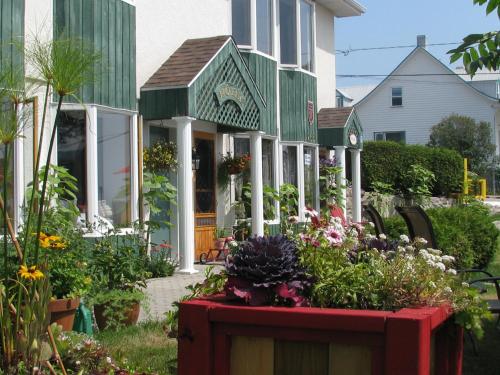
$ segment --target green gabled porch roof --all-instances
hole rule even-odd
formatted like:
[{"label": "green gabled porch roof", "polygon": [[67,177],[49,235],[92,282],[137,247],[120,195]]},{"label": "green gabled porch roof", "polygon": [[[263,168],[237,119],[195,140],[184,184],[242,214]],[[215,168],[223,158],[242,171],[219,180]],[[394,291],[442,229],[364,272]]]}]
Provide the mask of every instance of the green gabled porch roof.
[{"label": "green gabled porch roof", "polygon": [[188,116],[238,130],[259,130],[261,126],[262,112],[266,105],[260,92],[231,36],[219,36],[208,38],[186,40],[181,46],[149,79],[141,89],[140,112],[145,120],[153,120],[166,119],[179,116]]},{"label": "green gabled porch roof", "polygon": [[320,145],[331,149],[337,146],[342,146],[361,149],[363,144],[363,131],[361,123],[354,107],[343,107],[341,108],[324,108],[319,111],[318,116],[318,138],[320,141]]}]

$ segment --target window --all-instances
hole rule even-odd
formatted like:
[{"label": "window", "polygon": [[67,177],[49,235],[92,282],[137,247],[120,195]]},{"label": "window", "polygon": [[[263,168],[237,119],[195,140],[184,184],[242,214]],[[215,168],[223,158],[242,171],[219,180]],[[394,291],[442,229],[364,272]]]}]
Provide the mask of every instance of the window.
[{"label": "window", "polygon": [[76,185],[78,189],[76,196],[77,200],[76,204],[82,213],[87,213],[87,207],[86,149],[86,115],[85,111],[62,111],[59,118],[59,122],[57,130],[57,151],[58,165],[66,168],[71,175],[76,178]]},{"label": "window", "polygon": [[301,0],[300,5],[300,21],[301,43],[301,66],[303,70],[313,71],[313,33],[312,20],[313,14],[312,5],[305,1]]},{"label": "window", "polygon": [[374,135],[374,140],[377,141],[391,141],[401,143],[406,143],[406,138],[405,131],[397,131],[393,132],[375,132]]},{"label": "window", "polygon": [[308,207],[316,208],[316,180],[315,176],[316,164],[315,149],[311,147],[304,147],[304,185],[305,205]]},{"label": "window", "polygon": [[274,188],[274,175],[273,152],[273,141],[268,139],[262,139],[262,162],[263,180],[263,184]]},{"label": "window", "polygon": [[337,108],[341,108],[344,107],[343,98],[342,96],[337,94],[336,101],[337,99]]},{"label": "window", "polygon": [[98,119],[97,123],[98,127],[97,135],[98,151],[97,165],[98,177],[98,206],[99,216],[108,220],[115,226],[123,226],[131,223],[131,151],[130,128],[130,117],[118,114],[98,113]]},{"label": "window", "polygon": [[298,187],[297,170],[297,146],[283,146],[283,179],[284,183],[291,184]]},{"label": "window", "polygon": [[400,87],[396,87],[398,88],[392,88],[392,106],[401,106],[403,105],[402,88]]},{"label": "window", "polygon": [[233,37],[238,45],[251,46],[251,13],[250,0],[232,0],[232,33]]},{"label": "window", "polygon": [[273,0],[256,0],[257,20],[256,19],[257,27],[257,50],[272,56],[273,50],[273,12],[272,8]]},{"label": "window", "polygon": [[280,58],[281,64],[297,65],[297,50],[296,7],[296,0],[279,0],[279,10],[280,32]]}]

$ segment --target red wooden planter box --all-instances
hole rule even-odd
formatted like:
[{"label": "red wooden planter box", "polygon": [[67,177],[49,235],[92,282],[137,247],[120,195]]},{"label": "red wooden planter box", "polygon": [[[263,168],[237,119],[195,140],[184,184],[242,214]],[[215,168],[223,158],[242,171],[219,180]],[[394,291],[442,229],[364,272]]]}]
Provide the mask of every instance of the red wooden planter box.
[{"label": "red wooden planter box", "polygon": [[285,375],[303,374],[330,375],[384,374],[389,375],[460,375],[462,366],[463,340],[463,330],[454,324],[450,311],[446,306],[414,309],[403,309],[396,312],[361,310],[271,307],[252,307],[228,303],[221,298],[213,298],[188,301],[180,305],[178,359],[178,375],[233,375],[245,374],[262,375],[266,374]]}]

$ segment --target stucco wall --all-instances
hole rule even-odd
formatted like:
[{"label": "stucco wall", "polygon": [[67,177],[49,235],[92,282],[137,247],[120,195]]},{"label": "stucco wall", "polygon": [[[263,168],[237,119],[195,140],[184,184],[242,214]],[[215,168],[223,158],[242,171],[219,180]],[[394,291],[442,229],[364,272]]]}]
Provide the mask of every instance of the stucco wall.
[{"label": "stucco wall", "polygon": [[186,39],[226,35],[230,34],[231,15],[230,10],[231,0],[136,0],[137,32],[137,89],[139,94],[140,88],[147,80]]},{"label": "stucco wall", "polygon": [[334,17],[333,13],[321,5],[316,3],[316,75],[317,73],[318,106],[317,110],[324,108],[335,107],[335,90],[336,86],[335,71],[335,52],[334,29]]},{"label": "stucco wall", "polygon": [[[467,85],[457,76],[451,75],[449,71],[425,51],[418,48],[410,59],[396,70],[393,74],[400,75],[425,74],[446,74],[446,75],[411,77],[392,77],[387,80],[357,106],[357,112],[363,127],[365,140],[374,140],[374,132],[397,131],[406,131],[406,143],[411,144],[426,144],[429,139],[431,127],[436,124],[443,118],[453,114],[469,116],[479,121],[486,121],[493,125],[495,121],[495,102],[483,96]],[[403,107],[391,107],[391,91],[392,87],[403,87]],[[493,133],[491,138],[495,139]]]}]

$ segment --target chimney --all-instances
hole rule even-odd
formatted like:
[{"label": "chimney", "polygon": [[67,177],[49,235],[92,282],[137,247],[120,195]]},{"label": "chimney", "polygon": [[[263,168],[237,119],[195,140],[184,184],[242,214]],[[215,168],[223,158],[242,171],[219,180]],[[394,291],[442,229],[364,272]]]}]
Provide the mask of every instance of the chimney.
[{"label": "chimney", "polygon": [[426,35],[418,35],[417,38],[417,47],[426,48]]}]

